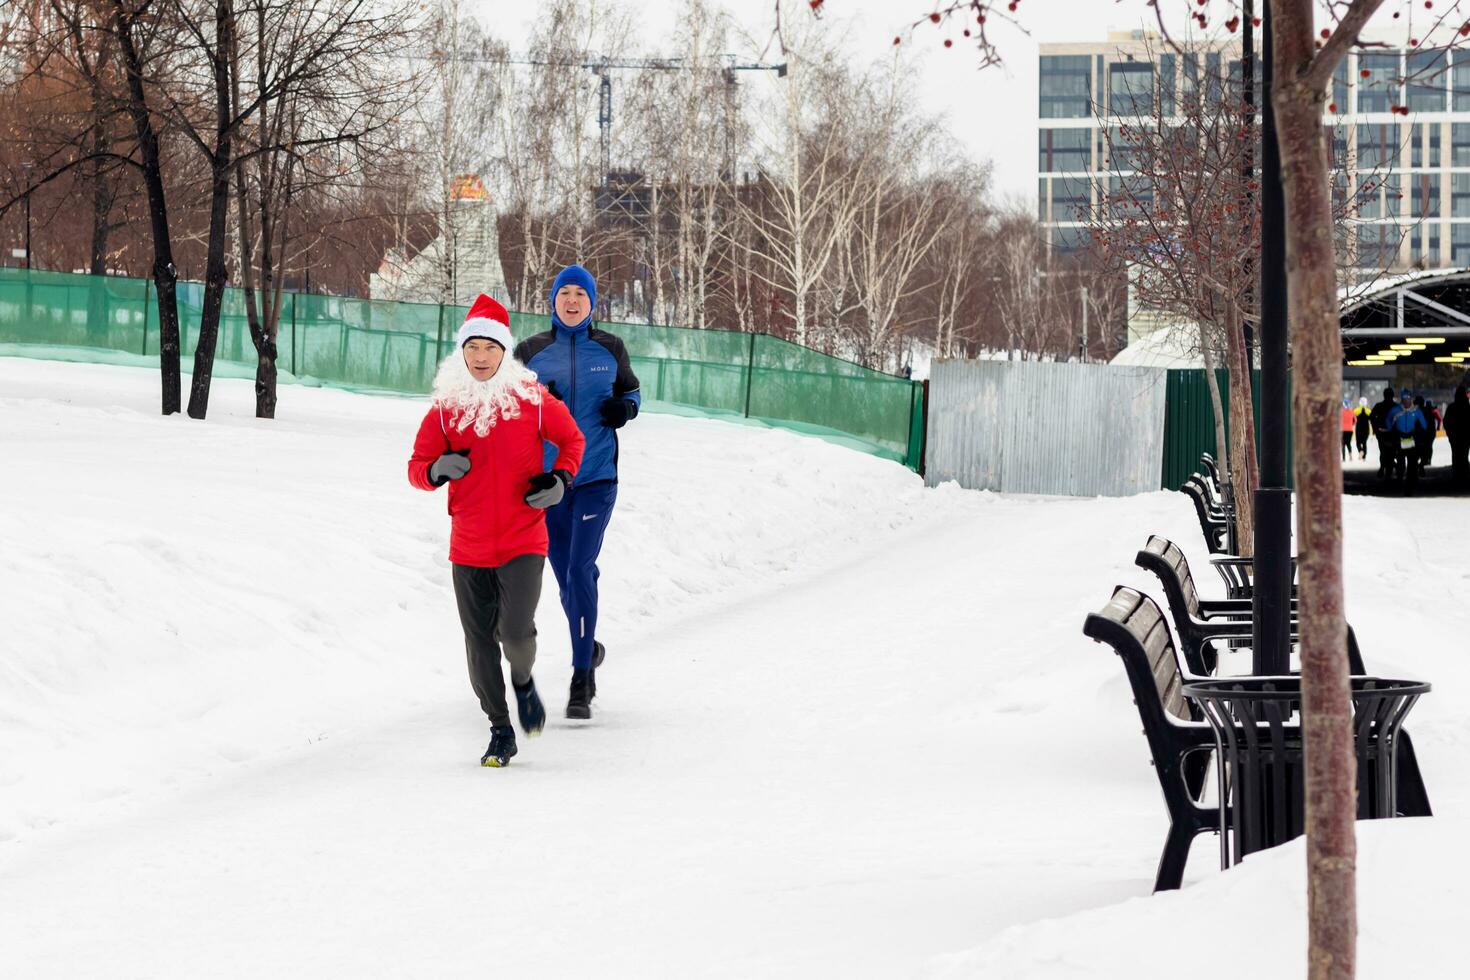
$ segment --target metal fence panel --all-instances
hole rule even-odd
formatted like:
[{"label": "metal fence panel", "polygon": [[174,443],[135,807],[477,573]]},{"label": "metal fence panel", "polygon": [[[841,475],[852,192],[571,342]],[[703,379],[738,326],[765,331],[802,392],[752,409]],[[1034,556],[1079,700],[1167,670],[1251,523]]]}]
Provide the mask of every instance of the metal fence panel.
[{"label": "metal fence panel", "polygon": [[1161,486],[1167,374],[1164,369],[1064,363],[937,360],[931,370],[926,482],[931,486],[953,479],[966,488],[1005,492],[1081,496],[1122,496],[1158,490]]}]

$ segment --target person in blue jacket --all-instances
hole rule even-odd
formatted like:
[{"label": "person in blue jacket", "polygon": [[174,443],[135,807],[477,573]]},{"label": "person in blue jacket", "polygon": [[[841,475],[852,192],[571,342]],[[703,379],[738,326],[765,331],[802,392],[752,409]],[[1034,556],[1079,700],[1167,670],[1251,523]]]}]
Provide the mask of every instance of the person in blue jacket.
[{"label": "person in blue jacket", "polygon": [[1420,472],[1416,447],[1417,437],[1429,427],[1421,408],[1415,404],[1411,390],[1403,387],[1400,403],[1388,412],[1386,419],[1386,427],[1398,451],[1395,457],[1395,478],[1406,479],[1406,490],[1411,493],[1416,486]]},{"label": "person in blue jacket", "polygon": [[[595,325],[596,283],[590,272],[578,264],[560,270],[551,286],[552,328],[523,340],[515,349],[515,357],[534,371],[549,391],[567,405],[587,441],[580,471],[561,502],[547,511],[548,553],[570,629],[573,667],[566,717],[583,720],[591,717],[590,703],[596,692],[595,669],[602,661],[606,649],[596,639],[599,570],[597,560],[617,495],[618,463],[618,429],[637,416],[641,402],[638,379],[632,371],[623,341]],[[547,447],[548,460],[556,449]]]}]

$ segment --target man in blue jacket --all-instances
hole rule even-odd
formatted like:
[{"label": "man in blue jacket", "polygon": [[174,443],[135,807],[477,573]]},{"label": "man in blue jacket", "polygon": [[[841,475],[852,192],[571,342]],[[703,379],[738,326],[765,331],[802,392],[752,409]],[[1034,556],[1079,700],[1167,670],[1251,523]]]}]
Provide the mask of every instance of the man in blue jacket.
[{"label": "man in blue jacket", "polygon": [[[597,288],[592,274],[578,264],[559,271],[551,287],[552,329],[523,340],[515,349],[515,357],[534,371],[549,391],[567,405],[587,441],[580,471],[561,502],[547,511],[548,553],[570,628],[573,670],[566,715],[577,720],[591,718],[590,703],[596,692],[595,669],[603,660],[604,648],[596,639],[599,570],[596,563],[617,495],[618,429],[637,416],[641,402],[639,388],[622,341],[593,324]],[[556,451],[548,446],[548,460]]]},{"label": "man in blue jacket", "polygon": [[1415,403],[1410,389],[1404,388],[1401,393],[1401,402],[1387,413],[1386,427],[1398,450],[1395,459],[1395,478],[1406,479],[1406,490],[1411,493],[1417,484],[1420,471],[1417,448],[1417,436],[1429,427],[1422,410]]}]

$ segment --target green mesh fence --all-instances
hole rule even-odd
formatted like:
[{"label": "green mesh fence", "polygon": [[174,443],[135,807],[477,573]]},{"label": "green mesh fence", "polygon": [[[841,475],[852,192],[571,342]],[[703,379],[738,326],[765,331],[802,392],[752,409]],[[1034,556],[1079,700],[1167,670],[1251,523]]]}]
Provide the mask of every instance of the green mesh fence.
[{"label": "green mesh fence", "polygon": [[[698,409],[713,415],[738,416],[843,442],[917,469],[923,452],[922,386],[767,335],[610,322],[602,326],[624,339],[645,400]],[[452,340],[467,311],[466,307],[365,300],[333,296],[287,293],[279,328],[277,365],[283,380],[410,393],[428,392],[439,360],[452,350]],[[0,343],[26,345],[31,353],[44,355],[45,347],[86,347],[156,357],[160,346],[156,294],[149,280],[0,268]],[[215,360],[249,366],[256,362],[241,289],[226,288]],[[187,371],[197,343],[204,286],[181,281],[177,288],[183,357]],[[511,333],[521,339],[548,328],[545,316],[511,313]]]}]

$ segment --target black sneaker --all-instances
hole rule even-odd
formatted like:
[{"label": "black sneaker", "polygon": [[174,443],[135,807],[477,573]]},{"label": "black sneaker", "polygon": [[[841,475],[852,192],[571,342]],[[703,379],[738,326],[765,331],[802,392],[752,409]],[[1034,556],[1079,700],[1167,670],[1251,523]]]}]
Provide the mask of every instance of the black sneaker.
[{"label": "black sneaker", "polygon": [[492,737],[486,752],[481,758],[481,765],[485,767],[503,767],[508,765],[511,758],[517,754],[518,750],[515,737],[514,730],[510,725],[492,727]]},{"label": "black sneaker", "polygon": [[591,670],[574,669],[570,687],[569,697],[565,716],[570,719],[591,719],[590,705],[591,697]]},{"label": "black sneaker", "polygon": [[588,685],[589,689],[588,698],[589,702],[596,697],[597,690],[595,676],[595,672],[602,664],[605,658],[605,648],[601,642],[594,640],[594,655],[591,668],[589,672]]},{"label": "black sneaker", "polygon": [[546,711],[535,687],[534,679],[530,679],[524,688],[513,684],[517,701],[518,715],[521,726],[528,736],[536,736],[542,732],[546,721]]}]

